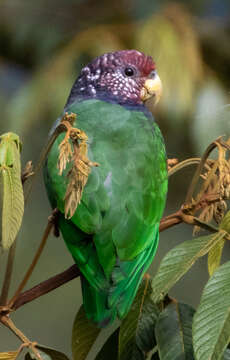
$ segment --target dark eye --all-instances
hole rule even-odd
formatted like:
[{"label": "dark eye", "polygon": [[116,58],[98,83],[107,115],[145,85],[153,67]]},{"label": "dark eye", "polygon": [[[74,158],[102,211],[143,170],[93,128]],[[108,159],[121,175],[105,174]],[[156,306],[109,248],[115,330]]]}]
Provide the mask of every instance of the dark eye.
[{"label": "dark eye", "polygon": [[125,68],[124,72],[126,76],[130,76],[129,77],[134,75],[134,69],[130,67],[126,67],[128,68]]}]

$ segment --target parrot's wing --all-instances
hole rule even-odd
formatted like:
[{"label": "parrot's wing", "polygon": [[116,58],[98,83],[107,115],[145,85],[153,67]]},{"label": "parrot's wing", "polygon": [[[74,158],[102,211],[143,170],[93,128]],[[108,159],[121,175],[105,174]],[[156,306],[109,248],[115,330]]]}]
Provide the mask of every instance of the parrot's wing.
[{"label": "parrot's wing", "polygon": [[[89,160],[99,163],[98,167],[92,169],[83,193],[82,200],[72,218],[68,220],[61,216],[60,227],[66,242],[81,271],[92,286],[102,289],[110,288],[110,294],[109,302],[113,303],[116,299],[115,293],[110,287],[117,287],[118,283],[122,283],[126,287],[136,279],[135,283],[139,282],[140,275],[151,261],[157,248],[159,223],[164,207],[167,188],[167,177],[165,149],[160,130],[153,120],[148,118],[142,111],[133,111],[115,104],[111,104],[97,100],[88,100],[71,105],[69,111],[77,114],[76,126],[85,132],[89,138]],[[60,135],[54,144],[48,157],[46,172],[46,184],[51,202],[56,207],[64,214],[64,199],[66,191],[68,167],[61,177],[58,173],[57,162],[59,151],[58,146],[62,140],[64,135]]]}]

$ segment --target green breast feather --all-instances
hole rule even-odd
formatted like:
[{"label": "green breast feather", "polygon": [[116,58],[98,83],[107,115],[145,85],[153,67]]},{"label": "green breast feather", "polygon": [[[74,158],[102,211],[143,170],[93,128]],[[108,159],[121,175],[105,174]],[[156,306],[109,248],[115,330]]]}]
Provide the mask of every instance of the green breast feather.
[{"label": "green breast feather", "polygon": [[[67,111],[78,114],[75,126],[87,133],[89,149],[88,156],[90,160],[99,163],[99,167],[93,168],[84,189],[82,199],[73,217],[69,220],[65,219],[64,215],[60,216],[59,225],[65,241],[72,255],[83,275],[82,282],[84,304],[87,316],[100,326],[104,326],[116,317],[123,317],[128,311],[144,273],[152,261],[157,248],[159,223],[164,209],[167,189],[167,176],[165,148],[161,133],[155,122],[140,111],[129,110],[121,106],[97,100],[87,100],[71,105]],[[59,177],[57,163],[59,153],[58,146],[64,135],[58,137],[49,154],[45,172],[45,181],[49,197],[53,207],[57,207],[64,214],[64,198],[67,184],[66,176],[68,169]]]}]

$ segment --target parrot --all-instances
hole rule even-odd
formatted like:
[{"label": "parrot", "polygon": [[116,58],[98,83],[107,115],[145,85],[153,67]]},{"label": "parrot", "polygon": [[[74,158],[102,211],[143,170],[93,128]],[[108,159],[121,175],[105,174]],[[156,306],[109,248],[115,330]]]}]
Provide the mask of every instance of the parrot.
[{"label": "parrot", "polygon": [[[158,246],[160,221],[165,207],[168,183],[167,160],[163,136],[151,113],[146,106],[146,100],[151,99],[157,104],[162,92],[162,84],[152,57],[137,50],[121,50],[107,53],[97,57],[82,69],[71,90],[64,108],[64,112],[76,114],[75,126],[87,134],[88,154],[89,160],[99,165],[92,167],[82,193],[81,201],[71,217],[67,217],[64,210],[64,202],[68,181],[68,168],[60,175],[58,168],[59,146],[64,137],[63,133],[58,135],[47,156],[44,168],[44,180],[49,200],[53,209],[59,209],[57,225],[68,248],[81,273],[80,277],[84,308],[86,317],[100,328],[106,327],[116,319],[122,320],[130,309],[142,279],[154,257]],[[60,122],[60,117],[53,126],[51,135]]]}]

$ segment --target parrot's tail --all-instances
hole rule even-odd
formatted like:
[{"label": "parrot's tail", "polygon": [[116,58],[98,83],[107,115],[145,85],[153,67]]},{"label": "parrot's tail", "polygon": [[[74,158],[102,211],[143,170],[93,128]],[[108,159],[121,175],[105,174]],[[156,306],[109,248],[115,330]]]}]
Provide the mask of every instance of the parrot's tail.
[{"label": "parrot's tail", "polygon": [[107,304],[108,302],[108,293],[106,292],[97,290],[91,286],[87,280],[83,277],[81,277],[81,281],[83,298],[84,308],[88,319],[92,320],[98,327],[102,328],[113,322],[116,318],[117,312],[116,308],[108,308]]},{"label": "parrot's tail", "polygon": [[[131,306],[139,286],[144,274],[151,263],[157,248],[158,240],[158,233],[157,231],[155,240],[150,247],[146,249],[134,259],[130,261],[122,262],[118,263],[112,275],[113,280],[111,285],[108,289],[100,290],[90,285],[88,281],[83,276],[81,279],[83,298],[84,307],[87,317],[95,323],[102,328],[112,323],[117,316],[120,320],[127,314]],[[124,275],[127,268],[132,268],[132,273],[128,276]]]},{"label": "parrot's tail", "polygon": [[98,327],[104,327],[113,322],[117,316],[120,320],[126,315],[130,308],[144,274],[151,263],[157,249],[159,234],[158,230],[159,224],[155,224],[155,228],[151,245],[144,250],[131,260],[122,261],[118,258],[110,276],[108,280],[105,275],[98,259],[92,236],[85,233],[75,226],[71,221],[64,218],[64,215],[59,215],[59,227],[63,235],[65,241],[82,274],[81,278],[84,307],[87,317],[97,324]]}]

